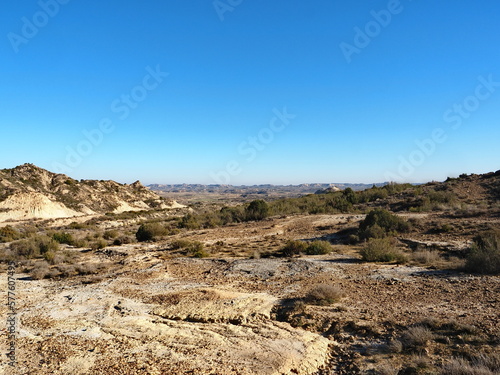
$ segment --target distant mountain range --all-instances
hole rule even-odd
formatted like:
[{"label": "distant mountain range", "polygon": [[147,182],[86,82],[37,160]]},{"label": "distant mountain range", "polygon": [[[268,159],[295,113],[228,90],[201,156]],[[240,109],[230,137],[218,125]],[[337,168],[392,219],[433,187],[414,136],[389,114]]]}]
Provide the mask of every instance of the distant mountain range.
[{"label": "distant mountain range", "polygon": [[[324,190],[337,188],[341,190],[349,187],[355,190],[363,190],[371,187],[375,184],[332,183],[309,183],[311,184],[288,185],[274,185],[270,184],[250,185],[239,185],[241,186],[211,184],[212,185],[194,184],[152,184],[147,186],[152,190],[166,193],[170,192],[177,193],[184,192],[212,193],[249,194],[257,194],[282,193],[294,193],[298,195],[307,194],[311,194]],[[388,183],[377,183],[376,186],[381,187]]]}]

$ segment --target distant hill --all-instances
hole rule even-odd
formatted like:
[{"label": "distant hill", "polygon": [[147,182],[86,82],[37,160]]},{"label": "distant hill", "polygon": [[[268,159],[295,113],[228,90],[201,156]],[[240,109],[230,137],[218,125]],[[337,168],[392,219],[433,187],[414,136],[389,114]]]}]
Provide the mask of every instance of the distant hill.
[{"label": "distant hill", "polygon": [[[442,182],[431,182],[416,186],[406,187],[403,191],[399,190],[406,185],[388,185],[383,189],[388,191],[388,196],[383,196],[370,203],[369,205],[385,207],[395,212],[404,211],[424,212],[429,211],[454,211],[457,215],[468,216],[488,214],[495,214],[500,211],[500,169],[499,171],[482,174],[463,174],[456,178],[450,178]],[[370,194],[372,189],[365,191]]]},{"label": "distant hill", "polygon": [[11,220],[23,220],[39,218],[43,219],[68,217],[129,211],[145,210],[155,208],[168,208],[175,207],[175,202],[166,200],[142,185],[139,181],[129,185],[110,181],[85,180],[77,181],[63,174],[56,174],[31,164],[25,164],[14,168],[0,170],[0,222]]},{"label": "distant hill", "polygon": [[[323,191],[331,191],[337,189],[342,190],[349,187],[356,191],[371,188],[374,184],[338,183],[307,183],[296,185],[274,185],[270,184],[252,185],[238,185],[240,186],[211,184],[212,185],[194,184],[152,184],[147,186],[153,191],[170,192],[180,193],[178,192],[215,193],[224,194],[228,193],[233,194],[264,194],[279,193],[301,195],[306,194],[310,194]],[[381,187],[388,183],[377,183],[375,186]]]}]

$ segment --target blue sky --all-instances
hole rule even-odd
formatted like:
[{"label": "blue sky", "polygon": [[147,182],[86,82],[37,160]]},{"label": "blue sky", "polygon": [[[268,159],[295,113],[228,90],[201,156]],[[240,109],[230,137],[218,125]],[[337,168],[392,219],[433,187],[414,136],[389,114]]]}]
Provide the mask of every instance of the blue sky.
[{"label": "blue sky", "polygon": [[379,182],[388,180],[418,182],[440,180],[463,173],[481,173],[500,169],[500,154],[498,150],[500,109],[500,3],[494,0],[433,2],[420,0],[361,1],[311,0],[217,0],[122,1],[45,0],[6,2],[0,14],[0,124],[1,128],[0,169],[28,162],[81,179],[113,179],[121,182],[166,183],[294,184],[312,182]]}]

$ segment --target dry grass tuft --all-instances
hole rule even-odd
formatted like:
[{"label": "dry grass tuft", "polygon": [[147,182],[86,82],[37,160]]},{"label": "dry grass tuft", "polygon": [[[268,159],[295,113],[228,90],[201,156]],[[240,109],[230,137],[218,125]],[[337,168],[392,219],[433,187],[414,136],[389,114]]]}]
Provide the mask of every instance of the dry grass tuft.
[{"label": "dry grass tuft", "polygon": [[345,295],[340,287],[332,285],[326,285],[318,285],[312,288],[308,293],[305,299],[308,303],[312,304],[321,305],[327,305],[335,303],[339,301]]}]

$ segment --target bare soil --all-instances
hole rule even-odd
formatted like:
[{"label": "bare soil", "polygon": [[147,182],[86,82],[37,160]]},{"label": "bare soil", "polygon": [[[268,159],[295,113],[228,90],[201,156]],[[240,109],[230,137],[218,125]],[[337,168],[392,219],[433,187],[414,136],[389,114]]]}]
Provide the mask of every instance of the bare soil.
[{"label": "bare soil", "polygon": [[[116,246],[97,251],[68,248],[80,256],[80,262],[110,265],[94,274],[31,281],[18,265],[16,286],[16,306],[18,314],[16,349],[18,364],[13,369],[4,362],[0,363],[0,374],[146,374],[374,374],[383,367],[402,369],[418,357],[428,360],[430,368],[436,368],[456,357],[468,358],[476,353],[499,354],[500,332],[499,315],[500,277],[470,275],[454,269],[462,251],[480,228],[499,227],[499,218],[487,215],[464,219],[437,212],[428,214],[413,213],[405,215],[413,224],[413,230],[398,239],[407,253],[420,249],[436,251],[440,257],[439,262],[425,266],[412,261],[404,265],[361,262],[359,254],[360,246],[341,245],[342,234],[357,226],[363,215],[327,215],[278,217],[259,222],[242,223],[219,228],[182,232],[157,243]],[[334,253],[325,255],[284,258],[276,257],[278,251],[288,239],[326,239],[334,243]],[[313,287],[326,284],[340,287],[343,293],[342,300],[328,305],[313,305],[304,298]],[[187,257],[169,246],[176,238],[203,242],[211,255],[203,259]],[[396,342],[413,326],[422,326],[430,331],[431,338],[418,348],[408,347],[397,348]],[[7,291],[7,275],[2,273],[0,289]],[[3,331],[0,346],[5,354],[7,346],[6,335]],[[452,227],[447,233],[436,232],[444,223]],[[6,304],[0,305],[0,316],[7,316]]]}]

